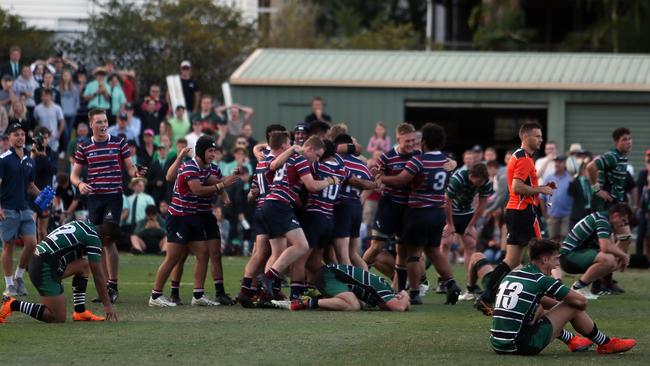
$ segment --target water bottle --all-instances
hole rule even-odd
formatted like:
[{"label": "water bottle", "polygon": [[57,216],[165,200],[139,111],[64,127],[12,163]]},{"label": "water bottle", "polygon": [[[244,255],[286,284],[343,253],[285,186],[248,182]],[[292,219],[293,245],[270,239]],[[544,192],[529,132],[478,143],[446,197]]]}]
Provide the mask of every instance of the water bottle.
[{"label": "water bottle", "polygon": [[39,194],[36,198],[34,202],[42,211],[46,211],[47,210],[55,195],[55,193],[52,187],[50,186],[46,186]]}]

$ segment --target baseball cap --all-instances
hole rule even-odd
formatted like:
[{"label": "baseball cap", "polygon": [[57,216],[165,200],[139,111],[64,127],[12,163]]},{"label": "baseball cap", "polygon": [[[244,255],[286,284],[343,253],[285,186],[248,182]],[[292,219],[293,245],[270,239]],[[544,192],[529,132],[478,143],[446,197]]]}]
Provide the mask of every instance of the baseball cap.
[{"label": "baseball cap", "polygon": [[154,136],[155,134],[153,130],[151,129],[145,129],[143,133],[143,135],[147,135]]},{"label": "baseball cap", "polygon": [[304,123],[301,122],[295,125],[294,132],[300,131],[305,132],[307,131],[307,125]]},{"label": "baseball cap", "polygon": [[123,112],[121,112],[118,116],[119,119],[123,120],[127,120],[128,118],[128,117],[127,113]]},{"label": "baseball cap", "polygon": [[559,155],[554,158],[554,161],[566,161],[566,156],[564,155]]},{"label": "baseball cap", "polygon": [[180,65],[181,68],[191,68],[192,66],[191,67],[191,62],[187,60],[183,60]]},{"label": "baseball cap", "polygon": [[483,150],[481,146],[481,145],[478,144],[473,146],[472,151],[477,152],[482,152]]},{"label": "baseball cap", "polygon": [[133,104],[131,103],[126,103],[125,105],[125,109],[128,110],[133,110],[134,108]]},{"label": "baseball cap", "polygon": [[10,134],[20,129],[21,130],[25,131],[25,128],[19,123],[14,123],[7,128],[6,133],[9,134]]}]

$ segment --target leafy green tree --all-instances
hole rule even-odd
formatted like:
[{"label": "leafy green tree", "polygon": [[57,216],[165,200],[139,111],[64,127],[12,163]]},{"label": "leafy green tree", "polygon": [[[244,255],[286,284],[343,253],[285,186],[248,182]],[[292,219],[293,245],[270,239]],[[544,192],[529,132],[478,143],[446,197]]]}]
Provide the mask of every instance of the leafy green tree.
[{"label": "leafy green tree", "polygon": [[535,30],[526,26],[526,22],[525,15],[518,1],[508,0],[484,0],[481,4],[474,7],[468,21],[471,28],[475,29],[473,38],[474,47],[484,50],[522,50],[533,39],[536,34]]},{"label": "leafy green tree", "polygon": [[21,47],[22,55],[22,59],[28,62],[41,58],[46,58],[55,54],[52,32],[37,29],[33,27],[29,27],[19,16],[12,14],[0,9],[0,60],[4,60],[8,59],[9,48],[14,45]]}]

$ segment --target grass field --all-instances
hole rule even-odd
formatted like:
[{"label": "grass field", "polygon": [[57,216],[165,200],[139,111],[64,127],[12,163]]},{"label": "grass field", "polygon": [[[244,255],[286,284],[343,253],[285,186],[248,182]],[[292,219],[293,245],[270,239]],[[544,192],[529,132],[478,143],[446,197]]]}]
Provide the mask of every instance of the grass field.
[{"label": "grass field", "polygon": [[[156,256],[133,256],[124,253],[121,257],[120,298],[116,307],[120,323],[72,323],[49,325],[38,322],[20,313],[14,313],[7,324],[0,325],[0,359],[3,365],[47,365],[112,364],[117,365],[224,364],[253,365],[336,364],[375,365],[392,364],[407,365],[443,363],[453,365],[522,365],[560,363],[567,365],[603,364],[612,365],[648,364],[650,337],[650,301],[649,271],[631,271],[615,275],[627,293],[620,296],[609,296],[591,303],[588,310],[605,334],[637,338],[639,346],[626,354],[600,357],[594,350],[578,354],[569,354],[563,344],[556,341],[537,357],[497,356],[489,349],[488,342],[490,319],[473,310],[470,303],[462,302],[455,306],[444,306],[444,296],[430,293],[424,298],[424,304],[402,314],[376,311],[341,313],[318,311],[291,312],[284,310],[246,310],[240,307],[193,308],[189,306],[168,309],[148,308],[147,301],[154,275],[161,258]],[[224,262],[227,289],[232,295],[236,294],[246,258],[225,257]],[[191,297],[191,274],[187,270],[181,290],[181,297],[188,303]],[[462,266],[455,266],[456,275],[462,284],[465,278]],[[70,279],[65,282],[71,310]],[[90,280],[88,298],[94,297],[94,287]],[[90,303],[89,308],[100,313],[101,307]],[[214,294],[211,284],[206,283],[209,294]],[[29,299],[37,300],[32,287]],[[187,268],[194,263],[188,260]]]}]

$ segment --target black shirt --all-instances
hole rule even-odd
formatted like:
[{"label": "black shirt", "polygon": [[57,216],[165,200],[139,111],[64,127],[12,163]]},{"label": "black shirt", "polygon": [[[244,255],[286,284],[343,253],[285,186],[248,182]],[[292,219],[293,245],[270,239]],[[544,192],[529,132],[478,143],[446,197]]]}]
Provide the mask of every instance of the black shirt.
[{"label": "black shirt", "polygon": [[64,210],[67,210],[77,195],[77,191],[71,183],[67,188],[62,186],[57,186],[55,193],[55,196],[59,198],[62,201]]},{"label": "black shirt", "polygon": [[[308,114],[305,118],[304,122],[308,125],[319,120],[314,113]],[[328,114],[324,113],[322,113],[322,120],[326,121],[331,123],[331,118]]]},{"label": "black shirt", "polygon": [[185,106],[187,111],[193,111],[195,99],[195,93],[199,91],[199,87],[195,80],[191,79],[181,79],[182,88],[185,101]]}]

